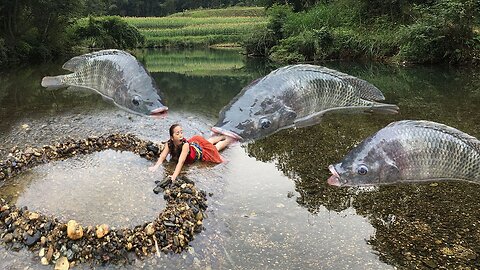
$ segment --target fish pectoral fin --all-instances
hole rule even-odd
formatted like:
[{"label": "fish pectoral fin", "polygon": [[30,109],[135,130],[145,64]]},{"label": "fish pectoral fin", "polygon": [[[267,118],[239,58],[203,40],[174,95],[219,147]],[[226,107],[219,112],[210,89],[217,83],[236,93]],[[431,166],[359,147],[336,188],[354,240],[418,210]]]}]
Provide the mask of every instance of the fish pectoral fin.
[{"label": "fish pectoral fin", "polygon": [[321,120],[325,112],[326,111],[323,111],[308,115],[304,117],[296,119],[294,122],[294,126],[297,128],[301,128],[310,126],[315,125],[321,122]]}]

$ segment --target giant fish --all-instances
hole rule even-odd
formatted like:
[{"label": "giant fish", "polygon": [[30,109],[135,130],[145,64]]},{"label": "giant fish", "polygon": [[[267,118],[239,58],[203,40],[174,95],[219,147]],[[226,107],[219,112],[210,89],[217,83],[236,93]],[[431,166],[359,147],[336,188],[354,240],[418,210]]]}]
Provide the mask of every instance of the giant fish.
[{"label": "giant fish", "polygon": [[392,113],[398,112],[398,106],[376,102],[385,99],[380,90],[368,82],[347,74],[320,66],[300,64],[280,68],[261,78],[254,81],[247,86],[227,105],[221,110],[218,121],[211,130],[215,133],[225,134],[238,140],[252,140],[262,138],[289,127],[304,127],[319,123],[323,114],[332,111],[367,112]]},{"label": "giant fish", "polygon": [[362,142],[348,153],[340,163],[328,166],[332,175],[328,180],[329,184],[337,186],[358,186],[388,184],[403,182],[442,180],[462,180],[471,182],[480,183],[480,141],[474,137],[446,125],[428,121],[404,120],[390,124]]},{"label": "giant fish", "polygon": [[136,58],[130,54],[124,51],[111,49],[86,54],[74,57],[64,64],[62,68],[74,72],[66,75],[48,76],[43,78],[41,84],[43,87],[52,88],[58,88],[70,86],[92,89],[100,94],[105,98],[122,108],[135,113],[154,115],[166,112],[168,108],[162,103],[162,99],[159,95],[159,91],[154,81],[148,72]]}]

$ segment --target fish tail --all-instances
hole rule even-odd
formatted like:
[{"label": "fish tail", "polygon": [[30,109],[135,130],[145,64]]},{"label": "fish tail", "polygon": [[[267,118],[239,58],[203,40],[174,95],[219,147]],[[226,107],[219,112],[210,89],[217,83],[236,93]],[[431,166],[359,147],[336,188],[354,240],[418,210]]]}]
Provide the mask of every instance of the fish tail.
[{"label": "fish tail", "polygon": [[59,88],[67,86],[62,82],[61,78],[64,76],[60,75],[62,76],[47,76],[43,78],[41,84],[43,87],[50,88]]},{"label": "fish tail", "polygon": [[378,103],[376,104],[375,104],[371,107],[368,109],[364,111],[367,113],[386,114],[395,114],[399,112],[399,108],[397,105],[389,104],[384,104]]}]

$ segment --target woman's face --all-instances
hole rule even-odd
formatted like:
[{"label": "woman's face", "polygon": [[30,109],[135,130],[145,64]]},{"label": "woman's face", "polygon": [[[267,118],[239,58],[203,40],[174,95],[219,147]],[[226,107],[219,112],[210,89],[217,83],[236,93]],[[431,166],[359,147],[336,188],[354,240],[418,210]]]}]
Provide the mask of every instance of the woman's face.
[{"label": "woman's face", "polygon": [[183,130],[181,126],[176,126],[173,130],[172,141],[173,139],[173,141],[178,143],[179,142],[183,139]]}]

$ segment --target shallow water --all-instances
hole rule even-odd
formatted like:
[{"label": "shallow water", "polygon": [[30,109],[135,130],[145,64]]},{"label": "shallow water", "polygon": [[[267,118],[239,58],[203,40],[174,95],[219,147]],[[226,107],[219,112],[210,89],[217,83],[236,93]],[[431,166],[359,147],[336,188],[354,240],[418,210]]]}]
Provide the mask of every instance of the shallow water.
[{"label": "shallow water", "polygon": [[[347,115],[328,115],[320,125],[306,128],[285,130],[254,143],[234,145],[222,153],[230,162],[218,165],[195,164],[184,169],[184,174],[209,194],[205,231],[196,236],[187,252],[152,257],[129,266],[107,266],[107,268],[184,269],[188,268],[205,269],[325,269],[454,268],[465,267],[480,268],[480,185],[456,182],[388,186],[366,191],[331,187],[325,182],[329,175],[327,166],[340,160],[352,147],[390,122],[403,119],[423,119],[445,123],[480,138],[480,73],[474,70],[443,67],[391,67],[377,64],[327,63],[327,66],[370,81],[383,91],[389,103],[399,104],[401,113],[393,116]],[[179,53],[156,51],[138,52],[164,93],[170,111],[166,119],[155,119],[129,114],[92,93],[67,90],[46,91],[38,84],[44,75],[61,74],[61,63],[24,68],[0,74],[0,153],[3,158],[13,146],[39,146],[70,137],[78,139],[111,132],[133,133],[143,139],[159,142],[168,138],[167,130],[172,123],[181,122],[188,137],[198,133],[208,136],[221,108],[252,80],[276,68],[265,63],[244,61],[237,52],[196,51]],[[162,196],[152,194],[153,180],[160,179],[174,169],[169,163],[154,174],[146,173],[149,162],[138,157],[121,157],[131,161],[118,181],[131,184],[127,179],[134,177],[143,184],[127,199],[147,208]],[[0,266],[6,269],[42,268],[36,255],[25,251],[15,253],[0,247]],[[48,172],[58,171],[56,178],[43,187],[53,194],[65,188],[52,183],[65,180],[61,164],[47,164]],[[24,186],[23,196],[36,190],[28,187],[39,185],[50,177],[29,180],[18,177],[19,186]],[[132,224],[148,217],[147,210],[139,210],[136,216],[132,209],[125,209],[124,218],[128,216]],[[117,191],[110,198],[114,204],[117,194],[128,194],[130,186],[108,185],[105,189]],[[76,189],[71,199],[88,201],[87,190]],[[101,164],[111,160],[110,154],[102,152],[94,159]],[[99,223],[103,216],[86,213],[89,222]],[[101,168],[107,179],[116,175],[105,167]],[[79,181],[95,184],[95,178],[91,176]],[[25,174],[38,174],[43,169],[38,167]],[[83,163],[73,165],[77,170],[86,163],[82,156]],[[50,199],[45,198],[39,207],[46,206]],[[100,208],[105,203],[98,203],[92,208]]]},{"label": "shallow water", "polygon": [[144,169],[151,163],[133,153],[127,152],[118,152],[114,150],[106,150],[86,155],[81,155],[65,160],[53,162],[35,167],[14,178],[12,182],[0,189],[1,194],[17,205],[27,205],[31,211],[41,212],[49,216],[55,216],[62,220],[73,219],[82,224],[108,224],[114,227],[131,227],[153,220],[166,205],[164,198],[151,192],[157,177]]}]

